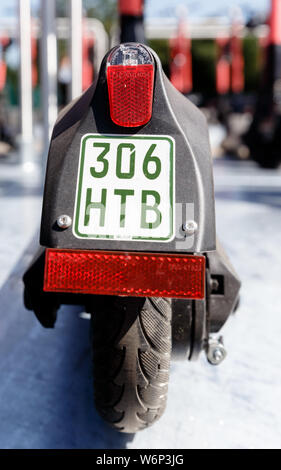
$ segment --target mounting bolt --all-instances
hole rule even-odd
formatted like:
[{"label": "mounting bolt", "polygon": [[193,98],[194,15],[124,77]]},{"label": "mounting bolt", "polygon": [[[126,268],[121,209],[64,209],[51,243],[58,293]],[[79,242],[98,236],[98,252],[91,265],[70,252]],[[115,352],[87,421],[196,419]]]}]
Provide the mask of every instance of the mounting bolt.
[{"label": "mounting bolt", "polygon": [[196,232],[198,228],[198,224],[193,220],[189,220],[184,223],[183,222],[182,228],[184,232],[188,235],[192,235]]},{"label": "mounting bolt", "polygon": [[57,219],[57,224],[59,228],[64,229],[71,227],[72,221],[71,217],[65,214],[62,215],[60,215]]},{"label": "mounting bolt", "polygon": [[218,339],[211,337],[209,339],[206,353],[208,362],[213,365],[219,365],[225,358],[227,354],[227,352],[223,344],[223,337],[219,337]]}]

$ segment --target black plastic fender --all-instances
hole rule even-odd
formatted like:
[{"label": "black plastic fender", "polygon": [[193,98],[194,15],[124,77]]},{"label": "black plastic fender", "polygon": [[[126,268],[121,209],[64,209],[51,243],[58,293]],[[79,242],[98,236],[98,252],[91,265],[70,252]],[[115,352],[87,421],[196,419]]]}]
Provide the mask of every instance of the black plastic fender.
[{"label": "black plastic fender", "polygon": [[[146,125],[136,128],[126,128],[115,125],[110,119],[108,95],[105,71],[107,56],[103,60],[98,79],[80,98],[68,105],[59,117],[54,129],[49,151],[42,216],[40,244],[44,246],[65,248],[105,250],[113,248],[119,250],[170,252],[203,252],[214,250],[216,246],[212,165],[206,120],[202,113],[186,98],[174,88],[164,74],[159,58],[154,51],[150,50],[155,60],[155,81],[152,119]],[[60,230],[56,223],[56,218],[65,213],[73,219],[81,138],[87,133],[109,135],[160,135],[171,136],[175,141],[175,195],[176,205],[174,238],[168,242],[121,240],[78,238],[74,235],[72,229]],[[194,235],[185,236],[181,226],[186,219],[193,219],[199,226]]]}]

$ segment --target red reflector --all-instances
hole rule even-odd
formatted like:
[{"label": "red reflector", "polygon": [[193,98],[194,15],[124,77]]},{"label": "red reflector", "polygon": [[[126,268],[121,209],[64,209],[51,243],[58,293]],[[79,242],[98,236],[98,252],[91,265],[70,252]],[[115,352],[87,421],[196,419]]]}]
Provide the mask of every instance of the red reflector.
[{"label": "red reflector", "polygon": [[143,64],[139,65],[109,65],[107,69],[107,75],[110,110],[110,115],[113,122],[119,126],[130,127],[137,127],[145,124],[151,119],[152,111],[154,72],[154,68],[152,64]]},{"label": "red reflector", "polygon": [[163,297],[200,299],[204,298],[205,270],[205,257],[201,256],[149,253],[134,253],[99,251],[64,250],[46,249],[44,291],[51,291],[93,294],[159,297]]}]

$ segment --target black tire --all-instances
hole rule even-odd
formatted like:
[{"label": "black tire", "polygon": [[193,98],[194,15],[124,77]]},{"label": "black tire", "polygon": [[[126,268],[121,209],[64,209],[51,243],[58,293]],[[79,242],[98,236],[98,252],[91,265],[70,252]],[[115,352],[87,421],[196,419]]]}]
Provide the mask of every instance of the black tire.
[{"label": "black tire", "polygon": [[154,423],[164,412],[167,397],[171,348],[171,299],[151,298],[100,297],[92,315],[92,336],[93,358],[94,391],[96,408],[101,415],[111,426],[120,431],[128,433],[134,433]]}]

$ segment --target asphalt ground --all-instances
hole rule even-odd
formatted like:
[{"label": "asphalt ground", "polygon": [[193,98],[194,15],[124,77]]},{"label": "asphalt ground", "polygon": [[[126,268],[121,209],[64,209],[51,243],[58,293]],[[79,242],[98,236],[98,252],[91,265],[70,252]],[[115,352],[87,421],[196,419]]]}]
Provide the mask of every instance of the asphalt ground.
[{"label": "asphalt ground", "polygon": [[262,171],[252,162],[238,162],[224,158],[215,161],[216,217],[218,235],[242,280],[241,307],[222,330],[228,354],[227,359],[218,367],[209,366],[203,354],[196,363],[172,363],[169,396],[166,413],[154,426],[135,435],[119,434],[102,422],[93,405],[89,333],[89,322],[79,307],[61,307],[55,330],[44,330],[32,314],[24,308],[22,298],[23,287],[21,278],[37,247],[41,208],[42,176],[38,165],[2,160],[0,164],[0,211],[1,215],[0,236],[1,247],[0,254],[0,448],[54,449],[59,448],[139,448],[143,449],[218,448],[281,448],[281,417],[280,412],[281,378],[280,368],[281,306],[280,298],[281,276],[281,257],[279,250],[281,243],[281,171]]}]

